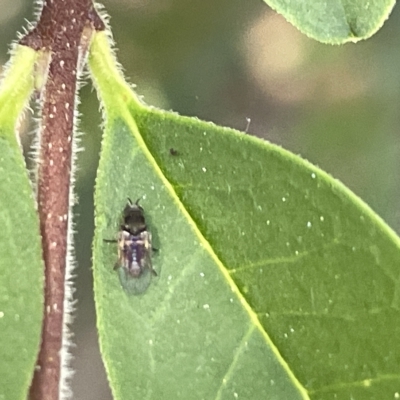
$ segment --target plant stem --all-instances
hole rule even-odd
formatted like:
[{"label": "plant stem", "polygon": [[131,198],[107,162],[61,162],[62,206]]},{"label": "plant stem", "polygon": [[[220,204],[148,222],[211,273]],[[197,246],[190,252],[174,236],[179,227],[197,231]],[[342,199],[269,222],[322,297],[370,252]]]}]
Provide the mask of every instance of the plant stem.
[{"label": "plant stem", "polygon": [[41,101],[40,145],[38,164],[38,203],[43,253],[45,265],[45,309],[42,333],[42,341],[29,396],[33,400],[57,400],[61,398],[61,383],[62,349],[66,339],[62,337],[65,320],[64,300],[65,296],[65,276],[68,254],[68,222],[70,206],[71,167],[73,151],[73,133],[76,108],[75,100],[80,60],[86,55],[82,53],[82,47],[86,51],[87,47],[81,45],[85,29],[103,29],[104,27],[90,0],[45,0],[39,20],[35,28],[23,38],[20,43],[38,50],[50,51],[51,56],[46,83],[42,92]]}]

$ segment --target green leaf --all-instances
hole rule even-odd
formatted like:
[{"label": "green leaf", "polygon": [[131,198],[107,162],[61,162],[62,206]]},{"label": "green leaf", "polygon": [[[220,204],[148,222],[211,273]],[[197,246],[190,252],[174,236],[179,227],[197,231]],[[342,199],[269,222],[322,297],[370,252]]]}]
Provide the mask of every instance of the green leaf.
[{"label": "green leaf", "polygon": [[0,399],[25,399],[29,388],[39,347],[43,309],[43,267],[38,217],[36,211],[33,193],[21,151],[15,133],[15,124],[33,89],[33,72],[36,54],[32,49],[20,46],[15,51],[0,88],[0,256]]},{"label": "green leaf", "polygon": [[[399,397],[399,374],[400,344],[394,339],[400,335],[398,283],[400,256],[400,240],[365,204],[341,184],[316,167],[278,147],[230,129],[146,107],[138,102],[116,68],[104,34],[98,33],[93,41],[89,64],[107,116],[96,190],[96,229],[94,243],[95,292],[100,345],[113,393],[116,399],[338,399],[371,399]],[[144,294],[130,297],[124,290],[113,267],[117,258],[117,245],[102,241],[115,239],[127,197],[141,199],[157,252],[152,259],[158,275]]]},{"label": "green leaf", "polygon": [[392,10],[395,4],[395,0],[380,0],[376,1],[354,0],[304,0],[300,1],[282,0],[264,0],[268,5],[286,18],[291,23],[303,33],[312,38],[324,43],[335,44],[340,44],[348,42],[356,42],[370,37],[380,29]]}]

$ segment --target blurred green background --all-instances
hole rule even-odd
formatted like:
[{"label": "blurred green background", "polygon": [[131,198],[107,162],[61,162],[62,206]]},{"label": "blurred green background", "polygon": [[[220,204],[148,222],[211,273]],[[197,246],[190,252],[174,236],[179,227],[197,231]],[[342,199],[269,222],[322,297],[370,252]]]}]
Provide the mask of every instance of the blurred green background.
[{"label": "blurred green background", "polygon": [[[400,157],[399,133],[400,67],[400,11],[396,8],[381,30],[368,41],[337,47],[320,44],[304,36],[259,0],[205,0],[199,1],[177,0],[107,0],[104,5],[110,16],[118,57],[130,82],[137,84],[137,92],[142,95],[147,103],[245,131],[250,118],[249,133],[266,139],[302,156],[342,181],[364,200],[399,233],[400,227],[398,200],[400,193],[399,171]],[[91,243],[93,232],[93,189],[101,139],[99,104],[90,84],[86,78],[81,93],[80,117],[81,146],[86,150],[79,153],[76,189],[79,201],[75,207],[77,312],[74,324],[75,342],[73,367],[76,371],[72,386],[75,400],[106,400],[111,398],[98,350],[91,278]],[[32,21],[34,10],[32,2],[24,0],[0,0],[0,61],[2,65],[7,61],[9,45],[27,25],[25,19]],[[25,148],[29,147],[34,126],[29,114],[22,126],[22,138]]]}]

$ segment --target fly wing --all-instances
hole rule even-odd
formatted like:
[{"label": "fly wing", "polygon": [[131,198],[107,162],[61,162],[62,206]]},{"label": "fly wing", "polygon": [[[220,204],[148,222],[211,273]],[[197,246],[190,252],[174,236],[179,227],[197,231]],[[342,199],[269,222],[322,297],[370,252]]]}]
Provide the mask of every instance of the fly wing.
[{"label": "fly wing", "polygon": [[151,259],[152,251],[152,240],[151,234],[149,231],[145,231],[141,233],[141,261],[140,265],[143,272],[146,268],[147,269],[155,276],[157,276],[157,272],[153,269],[152,264],[152,257]]},{"label": "fly wing", "polygon": [[131,244],[130,235],[127,231],[120,231],[118,237],[118,260],[114,268],[115,269],[122,268],[128,271],[131,268],[133,251]]},{"label": "fly wing", "polygon": [[157,276],[157,274],[155,270],[153,269],[152,264],[151,253],[151,249],[147,249],[145,253],[141,267],[143,271],[146,269],[147,269],[155,276]]}]

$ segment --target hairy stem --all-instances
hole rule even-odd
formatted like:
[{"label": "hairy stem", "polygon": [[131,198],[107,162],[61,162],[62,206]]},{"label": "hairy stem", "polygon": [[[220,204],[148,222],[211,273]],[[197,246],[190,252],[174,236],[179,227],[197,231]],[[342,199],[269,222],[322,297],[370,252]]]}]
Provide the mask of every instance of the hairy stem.
[{"label": "hairy stem", "polygon": [[65,272],[67,263],[68,233],[68,223],[70,203],[71,168],[75,105],[75,99],[80,60],[84,55],[82,50],[88,47],[80,44],[88,41],[83,36],[88,29],[102,29],[103,25],[93,8],[91,0],[45,0],[39,21],[35,28],[22,39],[20,43],[38,50],[44,50],[52,53],[45,85],[42,91],[41,102],[40,144],[38,164],[38,203],[43,253],[45,265],[45,312],[42,333],[42,342],[29,396],[33,400],[60,400],[60,383],[62,360],[63,328],[64,322]]}]

